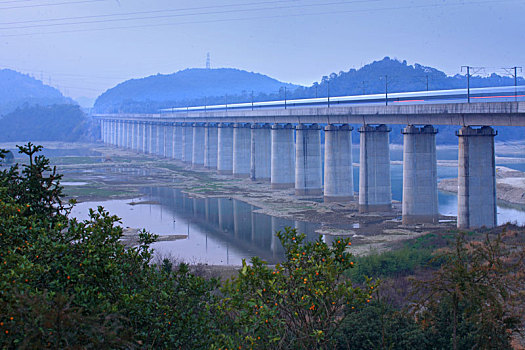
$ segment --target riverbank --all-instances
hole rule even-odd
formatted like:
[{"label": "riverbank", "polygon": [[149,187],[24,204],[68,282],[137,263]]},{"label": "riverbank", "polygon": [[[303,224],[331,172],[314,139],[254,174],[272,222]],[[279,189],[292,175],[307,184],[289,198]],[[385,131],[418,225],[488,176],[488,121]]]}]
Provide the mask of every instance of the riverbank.
[{"label": "riverbank", "polygon": [[[502,202],[508,205],[523,209],[525,209],[525,173],[523,172],[512,169],[502,166],[496,166],[496,192],[497,200]],[[458,192],[458,178],[442,179],[438,185],[438,189],[445,192],[456,193]]]},{"label": "riverbank", "polygon": [[[438,230],[448,230],[454,227],[454,217],[442,217],[443,222],[437,225],[420,225],[404,226],[401,222],[401,203],[393,201],[393,211],[384,213],[359,214],[357,199],[346,203],[324,203],[321,197],[296,197],[293,189],[272,190],[268,182],[237,179],[205,169],[192,170],[190,166],[179,161],[131,152],[98,144],[85,145],[57,144],[47,143],[46,148],[49,153],[54,155],[51,160],[64,175],[65,191],[68,197],[79,202],[93,201],[101,203],[106,200],[125,199],[132,204],[138,197],[143,196],[141,189],[148,187],[161,187],[178,188],[191,197],[222,197],[236,199],[257,207],[256,212],[285,219],[319,224],[319,229],[315,232],[326,235],[351,237],[353,244],[353,250],[357,255],[388,250],[398,242]],[[82,156],[74,148],[85,148],[87,156]],[[60,154],[59,150],[64,150],[64,155]]]},{"label": "riverbank", "polygon": [[[351,237],[353,244],[353,251],[357,254],[365,254],[389,250],[400,242],[432,232],[455,229],[455,216],[442,216],[439,225],[416,225],[406,226],[401,224],[401,203],[393,201],[393,212],[383,213],[359,214],[357,200],[344,203],[323,203],[322,197],[296,197],[293,189],[272,190],[267,182],[237,179],[205,169],[193,170],[190,166],[179,161],[136,153],[99,144],[80,144],[46,143],[46,152],[51,155],[52,162],[64,176],[63,182],[67,185],[65,191],[68,197],[79,202],[101,202],[109,200],[129,200],[129,205],[137,205],[136,199],[144,195],[141,189],[155,187],[179,188],[191,197],[199,198],[216,197],[236,199],[257,207],[256,212],[290,220],[320,224],[317,233],[330,236],[344,236]],[[452,167],[454,161],[443,161],[448,164]],[[184,237],[172,237],[172,239],[179,239]]]}]

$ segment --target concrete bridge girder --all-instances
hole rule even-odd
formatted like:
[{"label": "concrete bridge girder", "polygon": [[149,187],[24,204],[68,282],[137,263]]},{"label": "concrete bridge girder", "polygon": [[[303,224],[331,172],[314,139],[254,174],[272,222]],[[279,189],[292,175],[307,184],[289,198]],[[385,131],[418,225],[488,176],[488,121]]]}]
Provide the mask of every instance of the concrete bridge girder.
[{"label": "concrete bridge girder", "polygon": [[[403,223],[409,224],[438,221],[437,204],[437,162],[435,152],[435,129],[430,125],[506,125],[525,126],[525,102],[512,103],[476,104],[467,106],[460,104],[449,105],[340,107],[304,109],[181,113],[185,115],[115,115],[97,116],[102,120],[101,137],[105,143],[183,160],[195,166],[205,166],[216,170],[221,174],[232,174],[239,177],[250,177],[254,180],[270,180],[272,189],[295,188],[297,195],[324,195],[326,201],[347,201],[353,199],[353,186],[351,144],[351,128],[347,123],[358,123],[364,125],[359,129],[361,142],[359,207],[362,212],[391,210],[390,170],[387,123],[409,125],[404,129],[403,211]],[[463,127],[458,133],[460,149],[459,164],[458,227],[464,228],[496,225],[495,177],[491,177],[495,169],[493,146],[495,133],[492,128]],[[327,124],[325,130],[325,152],[321,154],[319,123]],[[325,161],[323,182],[321,161],[323,156]],[[428,125],[419,128],[413,125]]]}]

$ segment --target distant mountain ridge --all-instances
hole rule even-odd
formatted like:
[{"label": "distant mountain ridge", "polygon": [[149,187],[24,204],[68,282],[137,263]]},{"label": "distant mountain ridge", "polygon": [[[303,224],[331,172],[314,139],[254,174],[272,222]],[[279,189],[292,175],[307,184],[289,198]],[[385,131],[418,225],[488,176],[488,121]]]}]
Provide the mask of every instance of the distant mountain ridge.
[{"label": "distant mountain ridge", "polygon": [[[388,81],[388,92],[397,92],[465,88],[467,84],[465,75],[457,74],[451,77],[438,69],[418,64],[410,65],[405,61],[385,57],[381,60],[375,61],[360,68],[328,75],[308,87],[283,83],[264,75],[229,68],[215,69],[188,69],[167,75],[157,75],[139,79],[128,80],[108,90],[97,99],[94,108],[98,113],[137,112],[156,113],[160,108],[181,107],[199,105],[226,104],[255,101],[266,101],[286,98],[294,99],[318,97],[337,96],[384,93]],[[514,85],[513,77],[493,74],[487,77],[475,76],[470,77],[471,87],[480,87]],[[521,77],[517,79],[519,85],[525,84],[525,80]]]},{"label": "distant mountain ridge", "polygon": [[[465,72],[451,76],[437,69],[419,64],[409,65],[406,60],[402,61],[385,57],[381,60],[372,62],[358,69],[351,69],[346,72],[332,73],[328,76],[324,76],[319,83],[315,83],[309,87],[300,87],[292,93],[293,98],[320,97],[327,97],[329,85],[330,96],[358,95],[365,94],[385,93],[387,82],[389,92],[402,92],[467,88],[467,78]],[[497,74],[493,74],[484,77],[475,75],[470,77],[470,86],[474,88],[478,87],[509,86],[514,85],[514,78],[510,76],[501,76]],[[525,84],[525,79],[519,76],[518,81],[519,86]]]},{"label": "distant mountain ridge", "polygon": [[132,79],[119,84],[107,91],[97,98],[94,107],[97,112],[113,112],[122,111],[122,107],[129,106],[148,105],[159,106],[185,105],[187,101],[204,100],[208,98],[212,102],[216,97],[229,96],[251,96],[253,90],[254,95],[265,94],[271,94],[285,87],[291,90],[297,89],[298,85],[281,82],[265,75],[231,68],[207,69],[193,68],[166,75],[160,74],[139,79]]},{"label": "distant mountain ridge", "polygon": [[40,105],[44,106],[56,104],[70,104],[74,102],[71,99],[66,97],[57,89],[44,84],[43,82],[33,78],[28,75],[20,73],[10,69],[0,69],[0,116],[10,113],[19,107],[25,106]]}]

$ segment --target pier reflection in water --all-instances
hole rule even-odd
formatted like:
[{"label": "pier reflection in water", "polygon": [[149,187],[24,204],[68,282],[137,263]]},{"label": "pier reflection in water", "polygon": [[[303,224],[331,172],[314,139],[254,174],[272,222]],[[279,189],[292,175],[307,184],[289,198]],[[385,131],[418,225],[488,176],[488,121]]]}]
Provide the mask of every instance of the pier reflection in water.
[{"label": "pier reflection in water", "polygon": [[318,236],[315,232],[319,225],[304,222],[292,221],[255,212],[258,208],[243,202],[229,198],[192,198],[183,193],[177,188],[143,188],[148,200],[160,203],[149,205],[153,210],[161,210],[161,221],[173,221],[172,230],[152,232],[160,235],[181,234],[187,234],[189,238],[182,240],[156,243],[152,246],[160,256],[171,256],[192,263],[225,264],[236,265],[240,264],[242,259],[257,256],[273,264],[283,260],[284,254],[282,246],[274,233],[279,230],[283,230],[286,226],[297,228],[299,232],[307,234],[307,240],[315,240]]}]

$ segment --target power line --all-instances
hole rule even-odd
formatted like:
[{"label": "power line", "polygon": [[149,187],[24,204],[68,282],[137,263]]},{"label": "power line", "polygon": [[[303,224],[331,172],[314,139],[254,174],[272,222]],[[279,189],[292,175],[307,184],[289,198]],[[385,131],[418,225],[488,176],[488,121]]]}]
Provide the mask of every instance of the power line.
[{"label": "power line", "polygon": [[[40,1],[38,0],[9,0],[7,1],[0,1],[0,5],[4,4],[13,3],[21,3],[25,2]],[[48,1],[50,0],[46,0]]]},{"label": "power line", "polygon": [[[223,8],[239,6],[249,6],[269,4],[302,1],[300,0],[279,0],[277,1],[268,1],[234,4],[221,5],[205,6],[184,8],[174,9],[166,9],[146,11],[139,11],[123,13],[104,14],[98,15],[80,16],[68,17],[45,19],[32,20],[24,21],[6,22],[0,23],[0,25],[22,24],[31,23],[35,23],[57,21],[61,21],[78,19],[101,18],[119,16],[126,16],[148,14],[161,13],[183,11],[199,10],[217,8]],[[375,1],[385,1],[383,0],[372,0]],[[30,0],[23,0],[26,1],[32,1]]]},{"label": "power line", "polygon": [[[67,73],[53,72],[44,72],[48,75],[59,76],[69,77],[76,78],[74,77],[83,78],[88,78],[104,80],[121,80],[128,79],[131,77],[115,76],[99,76],[87,75]],[[0,69],[4,68],[18,71],[22,71],[26,73],[34,74],[38,74],[42,73],[42,70],[28,69],[20,67],[16,67],[12,66],[2,65]]]},{"label": "power line", "polygon": [[10,0],[8,1],[0,1],[0,6],[1,4],[14,3],[18,3],[34,1],[39,1],[37,0]]},{"label": "power line", "polygon": [[[191,16],[223,14],[229,13],[258,11],[267,10],[280,10],[294,8],[317,7],[321,7],[354,3],[368,3],[372,1],[385,1],[383,0],[356,0],[351,2],[347,1],[341,1],[318,4],[295,5],[283,6],[276,6],[253,9],[237,9],[218,11],[201,12],[180,14],[171,14],[150,16],[112,19],[103,19],[91,21],[75,22],[40,24],[26,26],[10,27],[2,27],[1,30],[23,29],[49,27],[69,25],[75,25],[88,24],[117,22],[141,20],[166,18],[185,17]],[[279,3],[283,1],[273,1]],[[171,10],[170,12],[179,10]],[[164,13],[167,11],[159,11]]]},{"label": "power line", "polygon": [[[99,31],[104,31],[118,29],[132,29],[154,27],[179,25],[190,24],[220,23],[224,22],[243,21],[266,19],[272,19],[296,17],[311,16],[317,16],[334,14],[370,12],[396,10],[423,8],[446,7],[454,6],[477,5],[482,4],[508,2],[520,1],[522,0],[490,0],[486,1],[478,1],[466,3],[465,2],[453,4],[442,4],[402,6],[370,9],[350,10],[342,10],[321,12],[294,14],[286,14],[266,16],[259,16],[239,18],[222,19],[180,22],[172,23],[157,23],[138,25],[109,27],[101,28],[78,29],[44,32],[21,33],[15,34],[0,35],[0,37],[9,37],[30,36],[38,34],[60,34],[84,32]],[[95,1],[105,1],[103,0],[92,0]]]},{"label": "power line", "polygon": [[0,7],[0,10],[7,10],[16,9],[29,8],[44,7],[53,6],[68,5],[73,4],[88,3],[97,2],[108,1],[106,0],[76,0],[78,1],[64,2],[57,3],[41,4],[36,4],[20,6],[2,7]]}]

